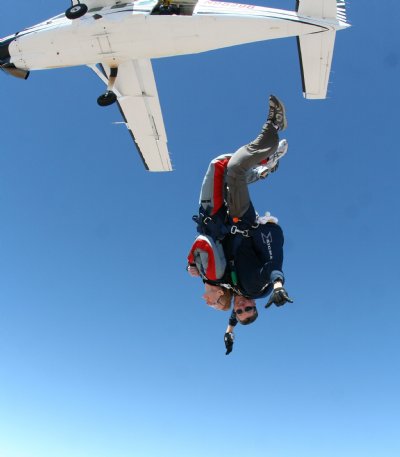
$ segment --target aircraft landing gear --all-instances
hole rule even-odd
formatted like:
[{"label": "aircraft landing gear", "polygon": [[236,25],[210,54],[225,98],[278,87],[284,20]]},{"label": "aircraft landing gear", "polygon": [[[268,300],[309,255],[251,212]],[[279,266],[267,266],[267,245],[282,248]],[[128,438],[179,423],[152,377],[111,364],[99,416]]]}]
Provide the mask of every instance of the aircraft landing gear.
[{"label": "aircraft landing gear", "polygon": [[66,10],[65,14],[67,18],[72,20],[75,19],[82,17],[88,11],[88,7],[84,4],[79,2],[79,0],[78,0],[78,4],[72,6]]},{"label": "aircraft landing gear", "polygon": [[116,102],[117,101],[117,97],[116,95],[113,91],[113,89],[118,72],[118,67],[113,67],[115,68],[111,68],[110,72],[110,76],[109,76],[107,89],[105,93],[98,97],[97,101],[98,105],[103,106],[108,106]]},{"label": "aircraft landing gear", "polygon": [[117,98],[116,94],[114,92],[110,91],[106,91],[105,93],[98,97],[97,102],[99,106],[108,106],[116,102]]}]

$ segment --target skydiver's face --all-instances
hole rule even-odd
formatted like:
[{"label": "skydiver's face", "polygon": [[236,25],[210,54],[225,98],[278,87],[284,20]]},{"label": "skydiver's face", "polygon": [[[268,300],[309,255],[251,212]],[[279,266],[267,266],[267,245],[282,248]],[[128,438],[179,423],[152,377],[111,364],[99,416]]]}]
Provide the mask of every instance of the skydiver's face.
[{"label": "skydiver's face", "polygon": [[223,306],[224,305],[219,302],[219,299],[225,294],[220,286],[213,285],[205,283],[205,292],[202,296],[203,300],[204,299],[208,306],[218,310],[222,310]]},{"label": "skydiver's face", "polygon": [[256,312],[256,305],[255,300],[244,297],[239,295],[235,295],[234,300],[234,310],[236,313],[236,317],[239,322],[243,321],[248,318],[253,316]]}]

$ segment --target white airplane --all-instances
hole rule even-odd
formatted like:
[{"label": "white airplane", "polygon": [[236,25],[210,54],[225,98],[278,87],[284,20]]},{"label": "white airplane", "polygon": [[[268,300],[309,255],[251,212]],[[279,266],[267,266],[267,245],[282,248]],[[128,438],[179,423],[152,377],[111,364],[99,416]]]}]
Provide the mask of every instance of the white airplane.
[{"label": "white airplane", "polygon": [[125,2],[116,0],[72,0],[72,5],[66,12],[0,40],[0,68],[10,75],[26,79],[31,70],[47,69],[83,65],[89,66],[107,85],[107,91],[98,98],[98,104],[104,106],[117,102],[125,122],[134,140],[146,168],[150,171],[172,171],[167,145],[167,138],[151,63],[151,59],[196,53],[247,43],[292,36],[297,36],[301,66],[304,97],[314,99],[326,98],[336,32],[349,26],[346,21],[345,0],[298,0],[296,12],[249,5],[207,0],[138,0]]}]

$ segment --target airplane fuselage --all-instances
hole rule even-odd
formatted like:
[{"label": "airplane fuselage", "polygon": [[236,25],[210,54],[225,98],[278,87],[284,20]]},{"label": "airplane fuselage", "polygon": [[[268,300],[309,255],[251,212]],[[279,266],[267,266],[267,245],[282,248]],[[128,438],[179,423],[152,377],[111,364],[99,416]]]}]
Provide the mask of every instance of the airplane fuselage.
[{"label": "airplane fuselage", "polygon": [[9,53],[9,62],[17,68],[29,71],[34,70],[83,65],[92,65],[102,62],[112,67],[128,60],[145,58],[149,59],[196,53],[247,43],[285,37],[305,35],[330,30],[338,30],[347,26],[338,20],[301,17],[295,12],[249,5],[244,5],[204,0],[197,4],[192,15],[175,15],[167,16],[150,14],[158,2],[153,0],[140,0],[118,7],[107,7],[90,11],[80,18],[72,21],[66,18],[63,14],[6,38],[7,51],[3,49],[2,54]]}]

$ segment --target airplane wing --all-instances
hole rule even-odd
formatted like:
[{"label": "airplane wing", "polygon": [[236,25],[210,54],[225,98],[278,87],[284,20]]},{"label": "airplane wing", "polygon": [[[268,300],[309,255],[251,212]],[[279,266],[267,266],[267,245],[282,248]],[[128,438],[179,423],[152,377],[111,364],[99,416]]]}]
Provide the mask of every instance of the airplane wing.
[{"label": "airplane wing", "polygon": [[[117,96],[117,100],[126,125],[131,134],[147,170],[152,171],[172,171],[167,145],[167,139],[158,95],[152,67],[150,60],[142,59],[127,61],[121,64],[118,69],[118,75],[113,89]],[[110,68],[103,64],[104,73],[95,66],[90,66],[107,85]]]},{"label": "airplane wing", "polygon": [[325,31],[320,33],[305,35],[298,37],[298,48],[300,60],[303,86],[303,94],[306,99],[322,99],[326,98],[332,61],[335,39],[335,31]]},{"label": "airplane wing", "polygon": [[346,20],[346,0],[317,0],[319,1],[311,0],[297,0],[297,7],[296,9],[299,15],[312,17],[317,18],[322,18],[339,19],[345,22]]}]

